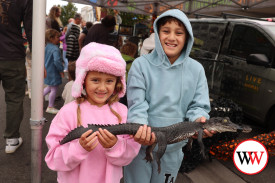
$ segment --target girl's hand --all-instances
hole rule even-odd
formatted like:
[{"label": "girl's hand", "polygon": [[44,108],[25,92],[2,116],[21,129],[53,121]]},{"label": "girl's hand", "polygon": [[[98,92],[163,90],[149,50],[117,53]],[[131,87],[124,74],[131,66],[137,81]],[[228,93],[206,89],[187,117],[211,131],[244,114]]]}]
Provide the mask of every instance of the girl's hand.
[{"label": "girl's hand", "polygon": [[97,131],[98,140],[101,145],[105,148],[111,148],[116,144],[118,140],[116,136],[109,132],[108,130],[99,128],[99,131]]},{"label": "girl's hand", "polygon": [[92,130],[88,130],[88,131],[82,134],[79,140],[80,145],[87,151],[89,152],[93,150],[98,145],[97,136],[96,137],[97,133],[96,132],[92,133]]},{"label": "girl's hand", "polygon": [[134,137],[134,140],[142,145],[151,145],[155,143],[156,139],[155,134],[151,132],[151,127],[149,127],[146,125],[142,126],[141,126],[137,132]]},{"label": "girl's hand", "polygon": [[[218,132],[215,131],[211,131],[209,132],[208,130],[204,129],[203,134],[203,138],[211,137]],[[204,123],[206,122],[206,118],[205,117],[201,117],[197,119],[196,118],[195,122],[199,122]],[[193,138],[197,139],[198,135],[198,133],[197,133],[191,137],[193,137]]]}]

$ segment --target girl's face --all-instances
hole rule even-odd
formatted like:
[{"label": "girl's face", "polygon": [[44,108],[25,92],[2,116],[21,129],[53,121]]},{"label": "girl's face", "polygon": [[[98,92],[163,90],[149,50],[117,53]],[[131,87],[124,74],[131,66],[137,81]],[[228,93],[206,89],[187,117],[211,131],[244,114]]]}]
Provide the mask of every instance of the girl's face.
[{"label": "girl's face", "polygon": [[55,16],[58,17],[62,16],[61,15],[61,9],[58,9],[56,12]]},{"label": "girl's face", "polygon": [[58,45],[60,41],[59,36],[57,33],[52,39],[51,37],[51,43],[57,45]]},{"label": "girl's face", "polygon": [[96,106],[100,107],[106,104],[109,98],[114,92],[116,84],[117,78],[118,77],[109,74],[97,72],[95,71],[89,71],[86,76],[84,84],[86,91],[87,96],[87,100],[93,105],[98,105]]},{"label": "girl's face", "polygon": [[180,55],[183,48],[185,44],[186,40],[187,32],[184,26],[180,26],[177,22],[173,21],[169,22],[167,22],[167,23],[160,27],[159,34],[160,41],[165,53],[167,56],[172,65]]}]

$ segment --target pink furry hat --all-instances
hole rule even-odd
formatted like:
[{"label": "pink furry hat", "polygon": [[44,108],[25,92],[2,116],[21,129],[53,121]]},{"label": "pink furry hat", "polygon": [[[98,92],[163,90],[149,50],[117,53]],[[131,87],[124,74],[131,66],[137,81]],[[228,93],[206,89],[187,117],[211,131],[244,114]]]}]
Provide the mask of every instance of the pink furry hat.
[{"label": "pink furry hat", "polygon": [[125,95],[126,89],[125,73],[126,71],[126,63],[122,57],[120,51],[112,46],[92,42],[82,48],[80,55],[76,62],[76,78],[72,87],[72,96],[76,98],[81,96],[81,94],[83,87],[84,80],[88,71],[96,71],[105,73],[117,76],[120,76],[123,87],[123,91],[120,92],[118,96],[121,98]]}]

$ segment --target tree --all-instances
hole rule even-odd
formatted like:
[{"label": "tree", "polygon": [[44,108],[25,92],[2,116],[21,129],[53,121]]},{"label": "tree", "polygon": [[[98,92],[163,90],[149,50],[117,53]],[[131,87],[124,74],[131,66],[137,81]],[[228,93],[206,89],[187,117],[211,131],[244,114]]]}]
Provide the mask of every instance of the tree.
[{"label": "tree", "polygon": [[74,17],[77,12],[78,9],[77,8],[73,3],[69,2],[66,6],[62,6],[61,9],[61,14],[60,18],[62,22],[62,23],[65,27],[68,23],[68,21],[69,19]]},{"label": "tree", "polygon": [[[119,14],[122,20],[122,24],[125,25],[133,26],[134,25],[137,23],[148,23],[148,22],[150,18],[150,16],[148,15],[137,14],[126,12],[120,12]],[[115,15],[114,14],[114,13],[113,9],[107,9],[107,14]]]},{"label": "tree", "polygon": [[137,23],[143,22],[147,22],[150,17],[150,16],[147,15],[137,14],[125,12],[120,12],[120,15],[122,19],[122,21],[124,25],[128,25],[132,26],[136,24]]}]

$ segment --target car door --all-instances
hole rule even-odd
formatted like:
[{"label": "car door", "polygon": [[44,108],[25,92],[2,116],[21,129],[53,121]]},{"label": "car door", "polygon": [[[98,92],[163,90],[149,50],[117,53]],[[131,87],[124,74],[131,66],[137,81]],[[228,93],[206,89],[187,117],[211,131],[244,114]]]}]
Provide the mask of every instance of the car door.
[{"label": "car door", "polygon": [[224,67],[224,71],[221,83],[221,93],[225,96],[232,99],[243,107],[244,112],[250,116],[263,121],[266,111],[263,111],[264,100],[266,91],[265,89],[266,85],[266,81],[270,75],[270,67],[261,66],[254,64],[248,64],[247,59],[250,54],[265,54],[271,64],[273,57],[274,47],[265,34],[265,32],[255,25],[235,23],[232,23],[233,30],[226,55],[228,62],[225,62]]}]

